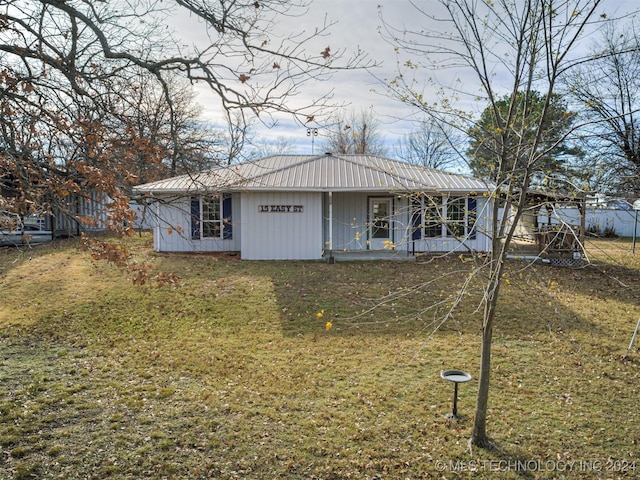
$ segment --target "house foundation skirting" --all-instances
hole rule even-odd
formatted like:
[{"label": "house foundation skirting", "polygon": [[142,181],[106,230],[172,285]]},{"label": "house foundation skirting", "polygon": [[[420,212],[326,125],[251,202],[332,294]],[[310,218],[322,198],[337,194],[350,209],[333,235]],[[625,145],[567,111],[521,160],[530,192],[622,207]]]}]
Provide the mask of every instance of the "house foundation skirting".
[{"label": "house foundation skirting", "polygon": [[324,252],[323,259],[333,262],[356,261],[415,261],[416,257],[405,250],[373,250],[351,251],[327,251]]}]

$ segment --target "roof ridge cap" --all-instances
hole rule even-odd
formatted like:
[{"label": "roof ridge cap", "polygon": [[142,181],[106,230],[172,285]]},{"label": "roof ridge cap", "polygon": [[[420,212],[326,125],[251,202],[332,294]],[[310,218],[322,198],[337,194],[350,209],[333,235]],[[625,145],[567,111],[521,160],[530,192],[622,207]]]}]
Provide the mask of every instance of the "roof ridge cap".
[{"label": "roof ridge cap", "polygon": [[256,174],[252,176],[247,176],[236,183],[240,183],[252,180],[256,180],[267,175],[271,175],[299,165],[302,165],[324,155],[307,155],[285,154],[274,154],[255,161],[242,162],[243,165],[254,163],[254,165],[264,160],[279,157],[302,157],[301,160],[290,163],[274,169],[269,169],[265,168],[265,171]]},{"label": "roof ridge cap", "polygon": [[[389,175],[403,181],[407,182],[424,183],[415,178],[411,178],[404,175],[400,175],[399,173],[389,171],[376,165],[372,165],[369,163],[362,163],[353,161],[345,158],[344,160],[357,165],[362,166],[368,169],[373,170],[384,175]],[[409,167],[416,166],[406,162],[393,159],[387,157],[370,154],[347,154],[351,156],[366,157],[372,157],[376,159],[393,163]]]}]

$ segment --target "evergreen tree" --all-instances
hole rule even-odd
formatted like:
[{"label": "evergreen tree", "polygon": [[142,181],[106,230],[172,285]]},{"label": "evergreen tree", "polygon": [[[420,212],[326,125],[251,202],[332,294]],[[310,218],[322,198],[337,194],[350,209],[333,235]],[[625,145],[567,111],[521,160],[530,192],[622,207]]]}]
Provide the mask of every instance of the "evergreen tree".
[{"label": "evergreen tree", "polygon": [[[572,128],[576,115],[568,110],[560,95],[554,94],[550,97],[547,115],[541,120],[541,114],[547,98],[535,90],[526,93],[519,92],[514,96],[506,95],[484,110],[478,122],[469,130],[470,144],[468,151],[469,165],[474,175],[499,183],[505,179],[498,178],[497,172],[506,170],[500,166],[500,152],[509,151],[508,157],[513,164],[506,166],[511,176],[518,177],[527,167],[531,158],[538,158],[535,172],[533,172],[531,185],[536,187],[557,186],[559,180],[575,177],[577,173],[571,168],[575,161],[583,156],[582,150],[570,142],[567,137]],[[536,135],[542,137],[536,142]],[[531,152],[534,145],[537,151]]]}]

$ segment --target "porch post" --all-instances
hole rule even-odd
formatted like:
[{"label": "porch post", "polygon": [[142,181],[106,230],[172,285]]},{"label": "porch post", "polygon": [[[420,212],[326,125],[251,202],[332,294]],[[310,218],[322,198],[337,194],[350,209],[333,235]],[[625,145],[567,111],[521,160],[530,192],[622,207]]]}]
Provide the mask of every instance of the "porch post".
[{"label": "porch post", "polygon": [[586,231],[586,194],[581,200],[579,204],[580,206],[581,221],[580,228],[580,244],[584,246]]},{"label": "porch post", "polygon": [[328,191],[329,214],[329,238],[328,242],[329,252],[329,256],[330,262],[333,257],[332,253],[333,245],[333,227],[332,229],[333,221],[333,208],[332,191]]}]

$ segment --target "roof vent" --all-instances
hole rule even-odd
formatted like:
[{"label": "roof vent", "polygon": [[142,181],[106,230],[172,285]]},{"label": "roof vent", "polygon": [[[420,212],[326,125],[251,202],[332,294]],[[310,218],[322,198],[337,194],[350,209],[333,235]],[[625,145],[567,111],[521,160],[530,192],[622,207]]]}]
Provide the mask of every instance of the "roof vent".
[{"label": "roof vent", "polygon": [[333,154],[330,152],[325,152],[325,155],[330,156]]}]

